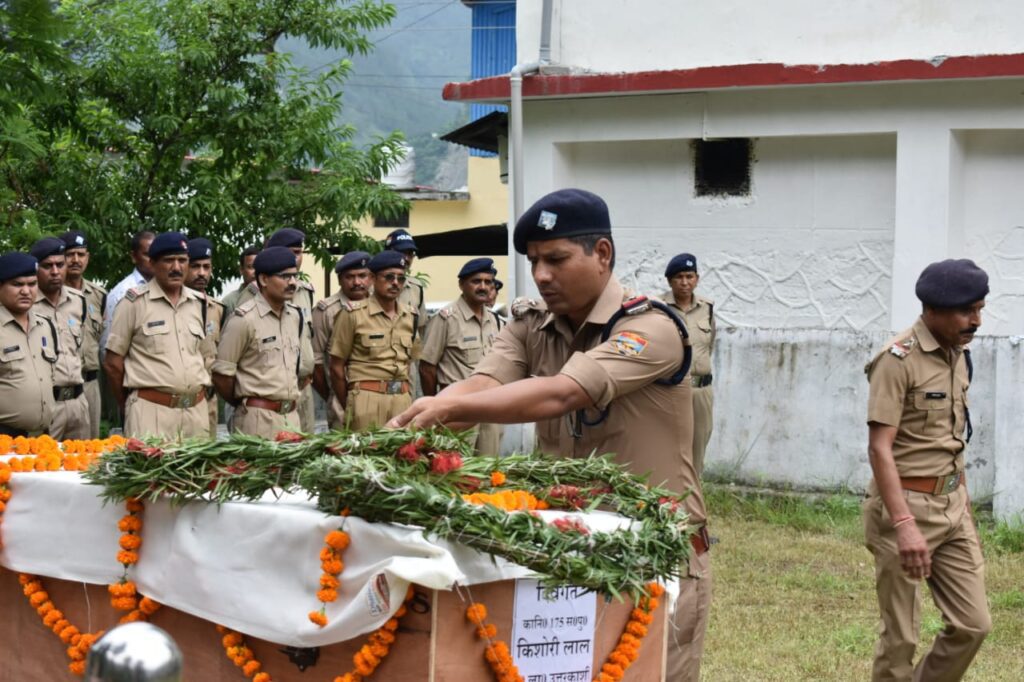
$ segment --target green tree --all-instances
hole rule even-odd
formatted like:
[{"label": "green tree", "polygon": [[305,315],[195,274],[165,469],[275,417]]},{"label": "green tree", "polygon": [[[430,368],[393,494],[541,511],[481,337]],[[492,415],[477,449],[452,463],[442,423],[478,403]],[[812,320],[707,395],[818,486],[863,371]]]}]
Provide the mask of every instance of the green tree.
[{"label": "green tree", "polygon": [[354,55],[366,53],[372,47],[364,33],[389,24],[395,8],[380,1],[307,0],[64,0],[59,11],[67,26],[66,48],[74,67],[50,72],[48,78],[63,94],[61,102],[38,113],[38,125],[46,131],[45,154],[22,179],[35,190],[24,194],[19,208],[23,231],[28,231],[30,214],[41,229],[55,231],[75,227],[88,233],[95,245],[91,275],[112,282],[130,268],[125,254],[130,234],[140,229],[185,231],[191,236],[206,236],[216,243],[215,272],[233,275],[239,251],[282,226],[296,226],[306,231],[311,252],[319,261],[328,261],[330,249],[347,249],[361,240],[351,225],[365,214],[392,214],[402,207],[401,199],[377,181],[399,152],[397,133],[361,149],[352,143],[353,129],[338,125],[343,84],[352,67],[346,59],[316,75],[294,66],[289,54],[277,48],[284,36]]}]

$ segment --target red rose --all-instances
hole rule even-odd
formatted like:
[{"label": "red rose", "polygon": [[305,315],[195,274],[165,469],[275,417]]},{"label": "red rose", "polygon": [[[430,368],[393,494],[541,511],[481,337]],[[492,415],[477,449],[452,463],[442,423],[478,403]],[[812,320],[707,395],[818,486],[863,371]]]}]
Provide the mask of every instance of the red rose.
[{"label": "red rose", "polygon": [[133,452],[143,452],[147,448],[146,444],[142,441],[135,438],[131,438],[126,441],[124,446],[126,450]]},{"label": "red rose", "polygon": [[297,443],[304,440],[304,436],[295,432],[285,431],[279,431],[275,436],[274,441],[282,443]]},{"label": "red rose", "polygon": [[434,455],[430,465],[430,472],[437,474],[446,474],[462,467],[463,463],[460,453],[454,452],[439,452]]},{"label": "red rose", "polygon": [[423,457],[417,448],[415,443],[411,442],[401,446],[400,446],[396,452],[396,457],[399,459],[410,462],[419,462]]},{"label": "red rose", "polygon": [[585,535],[589,535],[590,531],[580,518],[572,517],[561,517],[553,520],[550,524],[562,532],[576,532]]},{"label": "red rose", "polygon": [[159,448],[153,447],[147,447],[142,449],[142,453],[147,457],[152,458],[160,458],[164,455],[163,451]]}]

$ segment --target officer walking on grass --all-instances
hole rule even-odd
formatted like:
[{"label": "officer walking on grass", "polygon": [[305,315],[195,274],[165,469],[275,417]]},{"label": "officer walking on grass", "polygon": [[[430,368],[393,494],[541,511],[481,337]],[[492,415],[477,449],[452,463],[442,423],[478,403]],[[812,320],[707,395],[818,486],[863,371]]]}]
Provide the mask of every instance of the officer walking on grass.
[{"label": "officer walking on grass", "polygon": [[[425,396],[435,395],[448,386],[469,377],[485,354],[489,351],[500,328],[496,314],[487,307],[492,295],[496,270],[491,258],[477,258],[466,262],[457,275],[461,294],[455,302],[439,311],[428,324],[419,365],[419,372]],[[477,454],[498,455],[501,435],[500,425],[481,424],[473,434]]]},{"label": "officer walking on grass", "polygon": [[692,352],[691,381],[693,389],[693,417],[694,423],[693,458],[698,477],[703,473],[706,448],[711,436],[713,427],[712,356],[716,335],[713,301],[695,294],[695,290],[700,280],[695,255],[684,252],[671,259],[666,268],[665,275],[671,291],[662,298],[681,315],[688,331]]},{"label": "officer walking on grass", "polygon": [[231,427],[236,432],[273,438],[278,431],[299,429],[298,406],[302,389],[310,384],[313,364],[312,350],[301,309],[290,303],[299,289],[297,259],[289,248],[271,247],[261,252],[255,259],[256,284],[259,289],[257,296],[238,306],[224,328],[213,368],[213,382],[222,399],[235,407]]},{"label": "officer walking on grass", "polygon": [[680,583],[681,593],[670,629],[666,679],[672,682],[698,680],[711,595],[711,573],[704,501],[692,458],[692,388],[688,379],[686,341],[679,317],[625,290],[612,273],[615,255],[607,206],[600,197],[582,190],[566,188],[540,198],[517,222],[514,233],[515,250],[528,256],[542,301],[518,299],[512,305],[512,318],[469,379],[454,384],[435,397],[424,397],[389,424],[394,427],[445,424],[460,428],[469,423],[536,423],[540,451],[570,457],[587,457],[593,452],[615,453],[616,461],[637,473],[651,472],[651,481],[680,494],[693,491],[682,503],[698,530],[690,563]]},{"label": "officer walking on grass", "polygon": [[55,403],[49,433],[56,440],[89,438],[90,428],[89,405],[84,392],[82,358],[85,340],[85,324],[88,304],[83,293],[64,285],[66,265],[64,240],[54,237],[46,237],[35,242],[29,252],[39,263],[37,274],[38,288],[34,310],[52,322],[57,330],[57,361],[53,364],[54,380],[53,396]]},{"label": "officer walking on grass", "polygon": [[371,256],[365,251],[354,251],[344,255],[334,267],[338,278],[339,291],[329,297],[318,302],[313,311],[313,350],[315,358],[313,385],[328,406],[328,424],[331,429],[341,429],[344,425],[344,411],[330,388],[329,374],[330,356],[329,352],[335,320],[339,312],[346,303],[365,300],[370,294],[371,273],[367,267]]},{"label": "officer walking on grass", "polygon": [[84,276],[88,268],[90,257],[88,240],[83,232],[72,230],[61,235],[65,248],[66,272],[65,283],[67,287],[77,290],[84,294],[87,302],[86,317],[82,350],[83,380],[84,390],[89,407],[90,423],[89,438],[99,438],[101,414],[101,391],[99,381],[100,356],[99,349],[100,337],[103,330],[103,312],[106,302],[107,290]]},{"label": "officer walking on grass", "polygon": [[129,437],[157,436],[170,439],[209,435],[209,416],[206,401],[210,377],[203,354],[206,349],[205,301],[200,294],[184,286],[188,268],[188,246],[186,238],[178,231],[157,234],[149,246],[148,258],[153,270],[152,281],[127,291],[115,310],[103,364],[113,392],[124,413],[125,435]]},{"label": "officer walking on grass", "polygon": [[53,396],[53,366],[57,360],[57,334],[54,324],[33,310],[37,293],[37,260],[27,253],[10,252],[0,256],[0,434],[12,436],[32,436],[45,433],[51,421],[54,403]]},{"label": "officer walking on grass", "polygon": [[[881,632],[875,652],[872,680],[960,681],[992,626],[985,593],[984,563],[965,481],[964,451],[972,433],[966,396],[973,371],[968,345],[981,323],[981,313],[989,290],[987,274],[969,260],[947,260],[929,265],[917,280],[916,293],[922,304],[922,313],[913,326],[890,340],[866,367],[870,388],[868,408],[869,456],[873,476],[863,507],[866,545],[875,557],[877,595],[881,614]],[[929,651],[914,665],[913,660],[919,636],[921,580],[926,582],[945,623]]]},{"label": "officer walking on grass", "polygon": [[361,431],[374,425],[382,426],[412,403],[410,378],[411,364],[418,354],[417,315],[414,308],[403,304],[399,300],[407,279],[405,258],[400,252],[388,250],[374,256],[367,265],[373,275],[371,296],[365,300],[345,304],[336,317],[330,349],[330,378],[333,391],[345,413],[349,428]]}]

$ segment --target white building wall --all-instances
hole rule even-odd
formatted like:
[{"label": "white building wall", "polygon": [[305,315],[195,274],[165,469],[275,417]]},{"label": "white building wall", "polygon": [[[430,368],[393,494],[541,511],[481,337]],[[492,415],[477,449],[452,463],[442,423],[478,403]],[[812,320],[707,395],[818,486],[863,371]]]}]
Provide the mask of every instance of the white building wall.
[{"label": "white building wall", "polygon": [[[819,64],[854,64],[901,59],[941,59],[948,56],[1024,53],[1024,4],[1011,0],[902,0],[895,2],[884,0],[676,0],[672,2],[612,0],[554,0],[552,54],[555,63],[598,72],[629,72],[754,63]],[[517,50],[520,63],[538,59],[542,0],[517,0]]]}]

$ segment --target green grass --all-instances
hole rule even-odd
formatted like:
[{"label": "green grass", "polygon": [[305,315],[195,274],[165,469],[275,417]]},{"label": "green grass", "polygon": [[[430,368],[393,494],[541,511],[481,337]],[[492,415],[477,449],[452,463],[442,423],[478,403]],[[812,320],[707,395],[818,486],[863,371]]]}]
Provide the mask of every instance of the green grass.
[{"label": "green grass", "polygon": [[[872,556],[864,547],[859,498],[849,495],[804,496],[768,494],[744,494],[731,485],[705,484],[711,533],[721,541],[713,550],[714,596],[702,670],[704,681],[869,680],[878,617]],[[995,626],[965,679],[974,682],[1024,681],[1024,553],[1013,550],[1020,531],[1014,524],[997,524],[982,516],[980,522],[987,561],[986,581]],[[919,656],[942,627],[941,618],[925,591]]]}]

